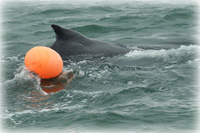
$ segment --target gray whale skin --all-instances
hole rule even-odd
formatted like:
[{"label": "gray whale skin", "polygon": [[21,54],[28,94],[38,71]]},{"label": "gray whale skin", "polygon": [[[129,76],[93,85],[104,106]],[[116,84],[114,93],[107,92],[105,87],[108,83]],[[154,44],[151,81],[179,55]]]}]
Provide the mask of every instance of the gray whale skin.
[{"label": "gray whale skin", "polygon": [[77,32],[70,29],[66,29],[54,24],[51,25],[56,35],[56,39],[55,43],[51,46],[52,49],[59,53],[62,58],[64,59],[74,55],[86,55],[84,54],[96,55],[111,56],[128,53],[131,50],[125,46],[120,44],[116,44],[105,42],[90,39],[84,36]]}]

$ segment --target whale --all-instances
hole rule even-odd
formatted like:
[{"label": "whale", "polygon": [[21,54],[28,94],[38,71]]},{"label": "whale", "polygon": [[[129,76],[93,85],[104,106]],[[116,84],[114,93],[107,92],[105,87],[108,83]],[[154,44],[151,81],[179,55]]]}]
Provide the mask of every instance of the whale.
[{"label": "whale", "polygon": [[58,53],[59,53],[62,59],[66,59],[71,56],[78,55],[95,55],[112,56],[129,53],[128,52],[131,50],[129,48],[121,44],[118,44],[100,41],[88,38],[81,34],[75,31],[70,29],[66,29],[57,25],[53,24],[51,26],[54,31],[56,36],[56,40],[52,46],[50,47]]}]

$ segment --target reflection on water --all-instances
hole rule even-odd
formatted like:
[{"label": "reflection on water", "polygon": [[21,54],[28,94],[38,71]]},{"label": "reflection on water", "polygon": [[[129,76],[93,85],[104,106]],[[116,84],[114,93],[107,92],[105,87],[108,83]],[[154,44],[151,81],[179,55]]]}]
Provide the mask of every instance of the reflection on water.
[{"label": "reflection on water", "polygon": [[37,109],[42,107],[49,108],[53,105],[53,102],[47,100],[51,98],[51,95],[48,94],[55,93],[61,90],[66,89],[69,87],[70,83],[74,77],[74,75],[73,70],[70,70],[63,72],[57,77],[49,79],[40,79],[40,88],[41,88],[38,92],[38,90],[31,91],[29,97],[26,97],[26,101],[30,102],[32,104],[28,105],[32,108],[36,108]]},{"label": "reflection on water", "polygon": [[74,76],[73,71],[71,70],[67,72],[62,72],[58,77],[49,79],[41,79],[41,84],[42,90],[46,92],[46,93],[50,93],[54,92],[54,93],[64,89],[64,87],[70,83]]},{"label": "reflection on water", "polygon": [[24,67],[19,70],[19,73],[15,75],[15,77],[11,80],[4,82],[3,86],[7,89],[6,93],[12,94],[12,96],[7,98],[10,99],[6,101],[8,105],[7,110],[12,111],[20,111],[29,109],[34,110],[45,108],[51,108],[51,105],[52,107],[54,103],[51,99],[54,94],[59,91],[64,89],[68,89],[72,80],[74,77],[74,71],[72,70],[65,70],[58,76],[54,78],[50,79],[42,79],[38,77],[39,76],[34,73],[29,71]]}]

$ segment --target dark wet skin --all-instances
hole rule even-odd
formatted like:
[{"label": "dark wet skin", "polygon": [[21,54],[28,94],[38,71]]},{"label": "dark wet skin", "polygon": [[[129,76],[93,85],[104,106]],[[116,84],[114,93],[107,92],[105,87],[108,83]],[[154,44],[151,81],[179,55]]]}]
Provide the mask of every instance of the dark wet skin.
[{"label": "dark wet skin", "polygon": [[55,43],[51,46],[51,48],[58,52],[63,59],[73,55],[85,55],[83,54],[97,55],[112,56],[121,54],[125,54],[129,52],[131,50],[125,46],[120,44],[116,44],[105,42],[103,42],[91,39],[88,38],[75,31],[69,29],[65,29],[57,25],[52,25],[52,27],[56,35],[56,39]]}]

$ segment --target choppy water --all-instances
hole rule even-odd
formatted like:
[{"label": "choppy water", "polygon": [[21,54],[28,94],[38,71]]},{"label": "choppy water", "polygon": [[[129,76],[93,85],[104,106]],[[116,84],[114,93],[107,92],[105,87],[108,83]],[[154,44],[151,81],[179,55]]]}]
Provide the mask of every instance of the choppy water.
[{"label": "choppy water", "polygon": [[[198,110],[197,100],[198,91],[198,87],[196,82],[199,59],[197,56],[198,44],[196,40],[197,34],[197,7],[195,3],[169,2],[146,2],[142,1],[114,2],[73,2],[69,3],[65,2],[60,3],[55,1],[51,2],[46,2],[5,2],[3,8],[3,15],[2,26],[4,43],[2,46],[4,53],[1,61],[3,76],[2,74],[1,89],[4,96],[2,121],[5,129],[16,130],[42,131],[61,130],[65,132],[102,131],[128,131],[143,132],[147,131],[160,132],[191,131],[195,130],[197,124]],[[74,69],[75,77],[70,85],[66,85],[63,90],[56,93],[48,94],[42,91],[40,84],[40,78],[35,75],[30,77],[31,73],[24,69],[24,57],[27,51],[35,46],[51,46],[55,40],[55,35],[50,26],[52,24],[57,24],[66,28],[70,28],[79,32],[90,38],[115,43],[120,43],[129,47],[149,47],[145,51],[139,48],[126,54],[113,57],[98,57],[82,56],[77,60],[73,59],[65,61],[64,71]]]}]

